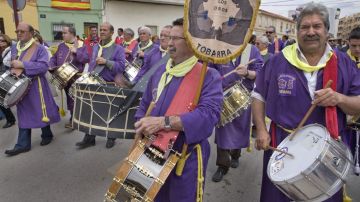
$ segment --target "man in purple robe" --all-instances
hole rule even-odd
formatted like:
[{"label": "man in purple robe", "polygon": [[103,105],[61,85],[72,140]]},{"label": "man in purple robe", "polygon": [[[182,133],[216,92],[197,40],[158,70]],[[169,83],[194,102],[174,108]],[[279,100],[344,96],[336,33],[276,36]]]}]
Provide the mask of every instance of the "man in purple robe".
[{"label": "man in purple robe", "polygon": [[[338,134],[342,136],[342,140],[349,146],[348,138],[344,132],[346,125],[346,114],[355,114],[360,112],[360,87],[359,72],[349,58],[339,51],[334,51],[327,43],[327,36],[329,28],[329,15],[326,7],[317,3],[308,3],[304,8],[300,14],[297,23],[297,38],[298,44],[294,44],[286,47],[282,52],[269,59],[256,78],[256,86],[253,93],[253,98],[252,108],[254,119],[257,129],[256,149],[265,149],[263,164],[263,176],[260,202],[287,202],[291,200],[272,184],[267,175],[266,169],[272,152],[268,149],[270,142],[274,148],[284,140],[288,135],[287,129],[295,129],[310,107],[312,103],[318,106],[312,113],[305,124],[311,124],[316,123],[328,126],[329,131],[332,125],[327,125],[326,121],[329,117],[325,115],[325,109],[331,106],[336,106],[336,114],[332,117],[337,117]],[[337,60],[337,90],[336,92],[330,88],[323,89],[323,76],[328,70],[327,64],[334,55],[332,54],[336,54]],[[269,117],[272,121],[272,136],[269,135],[265,125],[265,115]],[[341,190],[326,201],[339,202],[343,200],[342,192]]]},{"label": "man in purple robe", "polygon": [[349,35],[349,48],[346,53],[351,59],[352,60],[356,63],[357,66],[360,70],[360,27],[357,27],[352,30]]},{"label": "man in purple robe", "polygon": [[266,28],[266,32],[265,33],[269,40],[270,44],[268,47],[269,54],[270,53],[275,54],[280,52],[284,47],[284,45],[281,39],[278,39],[276,36],[276,28],[273,26],[268,26],[270,27]]},{"label": "man in purple robe", "polygon": [[[228,171],[230,167],[235,168],[239,167],[239,159],[241,155],[241,148],[249,147],[251,118],[251,108],[249,105],[244,111],[240,111],[241,115],[223,126],[216,127],[215,132],[215,142],[217,145],[217,154],[216,165],[219,167],[211,179],[215,182],[219,182]],[[222,83],[223,89],[228,89],[241,82],[244,88],[249,92],[253,90],[255,78],[256,78],[256,72],[260,70],[263,64],[263,61],[259,51],[255,46],[248,44],[241,56],[230,62],[224,65],[212,65],[221,73],[219,74],[224,75],[237,68],[236,72],[222,79]],[[247,66],[244,66],[251,60],[256,60]]]},{"label": "man in purple robe", "polygon": [[[76,40],[76,28],[69,26],[64,26],[63,29],[62,34],[64,42],[59,44],[56,52],[50,59],[49,65],[51,70],[59,67],[65,63],[70,63],[74,65],[79,71],[79,73],[82,73],[84,69],[85,63],[88,63],[89,58],[87,52],[86,46],[83,46],[83,42]],[[73,82],[69,82],[65,88],[64,88],[66,95],[67,107],[70,112],[70,121],[64,126],[67,128],[72,128],[72,121],[74,102],[73,98],[69,94],[69,90]],[[76,81],[77,76],[72,79]]]},{"label": "man in purple robe", "polygon": [[[180,153],[184,144],[188,144],[188,148],[187,152],[188,156],[181,176],[175,175],[175,170],[172,171],[157,195],[154,201],[161,202],[194,201],[201,200],[203,192],[197,194],[197,188],[200,189],[204,186],[204,181],[197,181],[204,179],[208,160],[210,155],[210,147],[207,138],[211,136],[214,126],[219,120],[223,96],[220,76],[216,70],[209,68],[206,74],[200,97],[200,101],[194,110],[177,116],[164,116],[178,89],[184,77],[176,73],[172,73],[171,68],[179,68],[178,70],[186,75],[183,70],[188,68],[187,61],[193,61],[192,66],[198,62],[193,52],[186,42],[184,37],[183,24],[183,19],[179,19],[174,22],[170,34],[169,49],[170,59],[167,64],[162,65],[151,78],[141,101],[136,117],[139,121],[135,123],[136,131],[137,135],[143,135],[147,136],[155,133],[161,130],[174,130],[180,132],[174,144],[173,149]],[[198,156],[195,149],[201,147],[203,171],[202,169],[203,176],[198,176],[198,161],[201,156]],[[171,75],[171,79],[169,83],[162,88],[159,88],[163,75]],[[155,106],[149,117],[144,117],[147,110],[151,102],[156,100]],[[160,89],[164,89],[161,92],[156,92]]]},{"label": "man in purple robe", "polygon": [[17,105],[17,111],[19,131],[17,142],[13,149],[4,151],[6,155],[12,156],[31,150],[31,128],[41,128],[42,134],[41,136],[42,140],[40,144],[42,146],[49,144],[53,140],[53,135],[49,125],[60,121],[60,117],[58,112],[58,108],[52,96],[50,88],[46,79],[45,75],[48,70],[48,61],[49,57],[45,47],[35,42],[33,38],[34,30],[32,26],[24,23],[20,23],[16,30],[18,41],[17,45],[13,45],[11,52],[13,60],[11,63],[11,72],[18,76],[24,74],[32,80],[29,91]]},{"label": "man in purple robe", "polygon": [[131,57],[129,62],[136,66],[140,68],[140,70],[132,83],[136,84],[141,77],[155,64],[160,60],[162,56],[160,51],[158,45],[153,43],[151,40],[151,29],[147,27],[143,26],[144,27],[140,27],[138,32],[140,41],[137,46],[133,49]]},{"label": "man in purple robe", "polygon": [[[100,25],[100,35],[101,41],[97,44],[93,46],[93,50],[89,65],[89,72],[95,72],[99,74],[106,82],[114,82],[114,79],[117,74],[122,74],[125,68],[125,53],[123,48],[115,43],[112,39],[112,36],[114,32],[114,27],[110,23],[106,22]],[[76,143],[76,147],[77,146],[82,149],[91,146],[95,146],[95,135],[86,134],[81,142]],[[115,138],[107,138],[106,148],[112,148],[115,143]]]}]

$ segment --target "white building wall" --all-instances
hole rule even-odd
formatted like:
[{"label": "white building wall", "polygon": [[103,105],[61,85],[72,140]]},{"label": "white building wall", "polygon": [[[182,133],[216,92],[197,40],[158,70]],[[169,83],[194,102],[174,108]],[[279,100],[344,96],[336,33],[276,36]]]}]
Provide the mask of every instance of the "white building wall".
[{"label": "white building wall", "polygon": [[[137,37],[137,28],[143,25],[157,26],[157,33],[152,33],[159,35],[161,28],[166,25],[171,25],[176,18],[183,17],[184,10],[182,5],[172,5],[157,3],[158,4],[139,2],[121,1],[117,1],[105,1],[105,11],[104,16],[102,20],[110,22],[114,27],[116,31],[118,27],[119,28],[129,28],[133,29],[135,33],[135,37]],[[116,37],[116,34],[113,35]]]}]

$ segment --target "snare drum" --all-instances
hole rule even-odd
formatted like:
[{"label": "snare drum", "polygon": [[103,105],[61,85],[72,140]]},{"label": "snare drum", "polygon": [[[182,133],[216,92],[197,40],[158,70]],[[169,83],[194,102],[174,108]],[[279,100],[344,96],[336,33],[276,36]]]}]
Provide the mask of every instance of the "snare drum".
[{"label": "snare drum", "polygon": [[66,87],[68,83],[79,71],[75,66],[70,63],[65,63],[58,68],[57,68],[52,72],[52,76],[50,80],[51,84],[52,83],[60,89],[62,89]]},{"label": "snare drum", "polygon": [[127,80],[131,83],[133,82],[138,73],[140,68],[139,68],[136,66],[126,61],[126,68],[123,74]]},{"label": "snare drum", "polygon": [[220,120],[217,126],[218,127],[224,126],[226,124],[231,122],[232,120],[241,115],[241,113],[247,109],[251,103],[251,99],[250,94],[246,87],[242,84],[240,83],[236,83],[236,84],[228,89],[224,92],[224,100],[223,107]]},{"label": "snare drum", "polygon": [[15,105],[25,96],[29,89],[31,82],[31,81],[28,77],[23,74],[21,74],[18,78],[14,75],[8,70],[0,76],[0,104],[5,107],[8,108]]},{"label": "snare drum", "polygon": [[355,130],[360,130],[360,115],[350,116],[352,115],[348,115],[346,116],[347,118],[347,126],[352,129]]},{"label": "snare drum", "polygon": [[145,146],[146,142],[139,141],[139,142],[130,154],[123,162],[112,183],[105,196],[105,201],[113,202],[136,201],[153,201],[156,195],[175,166],[179,158],[180,154],[172,154],[166,159],[164,159],[160,151],[152,146],[148,147]]},{"label": "snare drum", "polygon": [[88,74],[85,74],[80,77],[72,84],[70,89],[69,90],[69,95],[74,98],[75,93],[77,86],[76,84],[78,83],[89,84],[101,84],[106,85],[106,81],[102,78],[100,76],[87,73]]},{"label": "snare drum", "polygon": [[291,142],[288,137],[282,141],[278,148],[294,155],[293,159],[278,152],[273,153],[269,161],[267,169],[267,173],[271,181],[286,195],[294,201],[322,201],[328,199],[342,188],[351,169],[352,165],[352,155],[349,149],[344,143],[334,140],[330,135],[326,128],[318,124],[311,124],[300,129],[294,139]]}]

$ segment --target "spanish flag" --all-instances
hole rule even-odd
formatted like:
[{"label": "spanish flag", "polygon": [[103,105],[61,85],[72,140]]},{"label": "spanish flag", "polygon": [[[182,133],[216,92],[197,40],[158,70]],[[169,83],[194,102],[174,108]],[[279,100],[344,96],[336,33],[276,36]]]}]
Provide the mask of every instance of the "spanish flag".
[{"label": "spanish flag", "polygon": [[65,10],[90,10],[91,6],[90,4],[90,0],[51,0],[51,7],[54,8]]}]

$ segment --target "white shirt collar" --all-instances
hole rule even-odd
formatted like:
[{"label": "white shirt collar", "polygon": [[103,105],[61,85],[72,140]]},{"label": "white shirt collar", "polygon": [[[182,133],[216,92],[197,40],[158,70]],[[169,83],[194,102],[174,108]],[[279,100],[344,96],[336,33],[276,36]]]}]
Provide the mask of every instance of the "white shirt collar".
[{"label": "white shirt collar", "polygon": [[[333,52],[333,50],[329,44],[327,44],[326,47],[325,51],[323,55],[319,61],[317,65],[323,64],[327,64],[326,63],[328,59],[328,55],[332,52]],[[303,62],[306,62],[304,63],[309,64],[306,58],[302,52],[297,42],[296,45],[296,49],[298,58]]]}]

